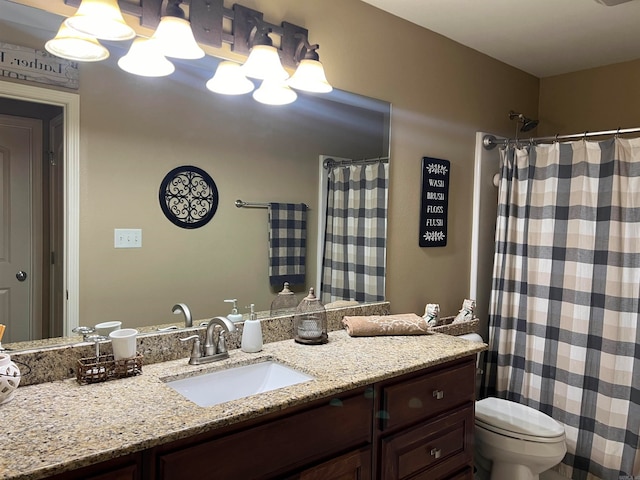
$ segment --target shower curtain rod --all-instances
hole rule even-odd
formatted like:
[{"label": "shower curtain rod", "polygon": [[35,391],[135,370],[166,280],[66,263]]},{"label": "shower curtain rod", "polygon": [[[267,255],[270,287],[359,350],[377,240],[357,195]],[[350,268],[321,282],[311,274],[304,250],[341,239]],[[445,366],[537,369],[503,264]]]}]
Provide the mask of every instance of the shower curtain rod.
[{"label": "shower curtain rod", "polygon": [[364,159],[342,160],[337,160],[330,158],[325,159],[323,163],[323,168],[328,169],[337,166],[344,166],[356,164],[364,164],[381,162],[384,163],[388,163],[390,157],[380,157]]},{"label": "shower curtain rod", "polygon": [[549,142],[563,140],[568,140],[599,136],[614,135],[636,133],[640,133],[640,127],[631,128],[600,131],[563,135],[558,135],[525,139],[509,139],[497,140],[495,136],[491,135],[485,135],[483,138],[483,145],[486,150],[490,150],[498,146],[507,146],[511,144],[517,144],[518,142],[531,144]]}]

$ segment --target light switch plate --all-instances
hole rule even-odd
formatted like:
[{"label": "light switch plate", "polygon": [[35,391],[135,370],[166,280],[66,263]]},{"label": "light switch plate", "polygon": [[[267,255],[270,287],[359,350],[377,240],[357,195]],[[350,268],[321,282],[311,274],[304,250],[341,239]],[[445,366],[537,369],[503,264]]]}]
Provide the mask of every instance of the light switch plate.
[{"label": "light switch plate", "polygon": [[142,229],[114,229],[114,248],[141,248],[142,244]]}]

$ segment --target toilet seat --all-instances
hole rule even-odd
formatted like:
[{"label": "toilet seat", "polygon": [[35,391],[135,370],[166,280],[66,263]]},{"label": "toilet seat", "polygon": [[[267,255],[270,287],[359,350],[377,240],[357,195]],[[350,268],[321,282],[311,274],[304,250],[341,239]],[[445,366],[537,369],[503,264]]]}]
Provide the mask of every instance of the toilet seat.
[{"label": "toilet seat", "polygon": [[497,434],[522,440],[541,443],[551,443],[564,441],[565,433],[563,426],[547,415],[524,405],[494,397],[490,397],[476,402],[476,425]]}]

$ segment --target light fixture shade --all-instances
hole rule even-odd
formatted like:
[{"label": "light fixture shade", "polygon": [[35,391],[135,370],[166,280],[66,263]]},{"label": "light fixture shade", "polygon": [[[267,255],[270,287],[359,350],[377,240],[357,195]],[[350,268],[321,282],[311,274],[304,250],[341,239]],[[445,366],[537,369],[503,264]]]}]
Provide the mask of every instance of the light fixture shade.
[{"label": "light fixture shade", "polygon": [[297,97],[296,92],[287,86],[286,82],[284,80],[272,79],[265,79],[259,88],[253,92],[253,98],[258,102],[269,105],[284,105],[289,104],[295,101]]},{"label": "light fixture shade", "polygon": [[72,29],[68,27],[63,23],[55,37],[45,43],[45,49],[50,53],[58,57],[70,60],[77,61],[91,62],[104,60],[109,57],[109,51],[94,38]]},{"label": "light fixture shade", "polygon": [[174,58],[189,59],[198,59],[204,57],[205,53],[196,42],[192,31],[190,22],[185,19],[172,16],[163,16],[152,38],[158,40],[163,55]]},{"label": "light fixture shade", "polygon": [[255,87],[253,83],[244,74],[240,65],[230,61],[222,61],[218,66],[214,75],[206,84],[206,88],[215,93],[230,95],[239,95],[251,92]]},{"label": "light fixture shade", "polygon": [[245,76],[263,80],[268,78],[271,79],[285,80],[290,76],[282,65],[276,48],[268,45],[255,45],[252,48],[248,58],[242,67]]},{"label": "light fixture shade", "polygon": [[116,0],[83,0],[76,13],[71,17],[67,18],[65,23],[68,27],[99,39],[117,41],[130,39],[135,37],[135,31],[128,25],[125,22]]},{"label": "light fixture shade", "polygon": [[166,76],[174,72],[175,68],[173,64],[169,61],[161,54],[157,41],[153,39],[136,38],[132,44],[127,54],[119,59],[118,64],[120,68],[132,74],[149,77],[157,77]]},{"label": "light fixture shade", "polygon": [[322,64],[319,61],[310,59],[302,59],[299,65],[293,75],[288,81],[288,85],[293,88],[300,90],[317,93],[327,93],[332,91],[332,87],[327,81]]}]

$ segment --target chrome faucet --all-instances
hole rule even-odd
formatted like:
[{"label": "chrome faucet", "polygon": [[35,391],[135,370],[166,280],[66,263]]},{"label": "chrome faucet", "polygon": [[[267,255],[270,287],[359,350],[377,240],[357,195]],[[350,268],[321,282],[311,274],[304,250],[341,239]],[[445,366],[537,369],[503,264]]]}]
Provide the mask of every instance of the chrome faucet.
[{"label": "chrome faucet", "polygon": [[189,308],[185,303],[180,303],[173,306],[172,311],[174,314],[178,314],[183,313],[185,320],[185,327],[192,327],[193,323],[192,320],[192,316]]},{"label": "chrome faucet", "polygon": [[[225,341],[225,334],[236,330],[235,324],[225,317],[213,317],[207,324],[204,349],[201,348],[200,336],[194,335],[184,338],[178,339],[183,342],[194,340],[193,346],[190,358],[188,363],[192,365],[197,365],[225,359],[229,357]],[[216,327],[220,327],[218,335],[217,342],[215,340]]]}]

